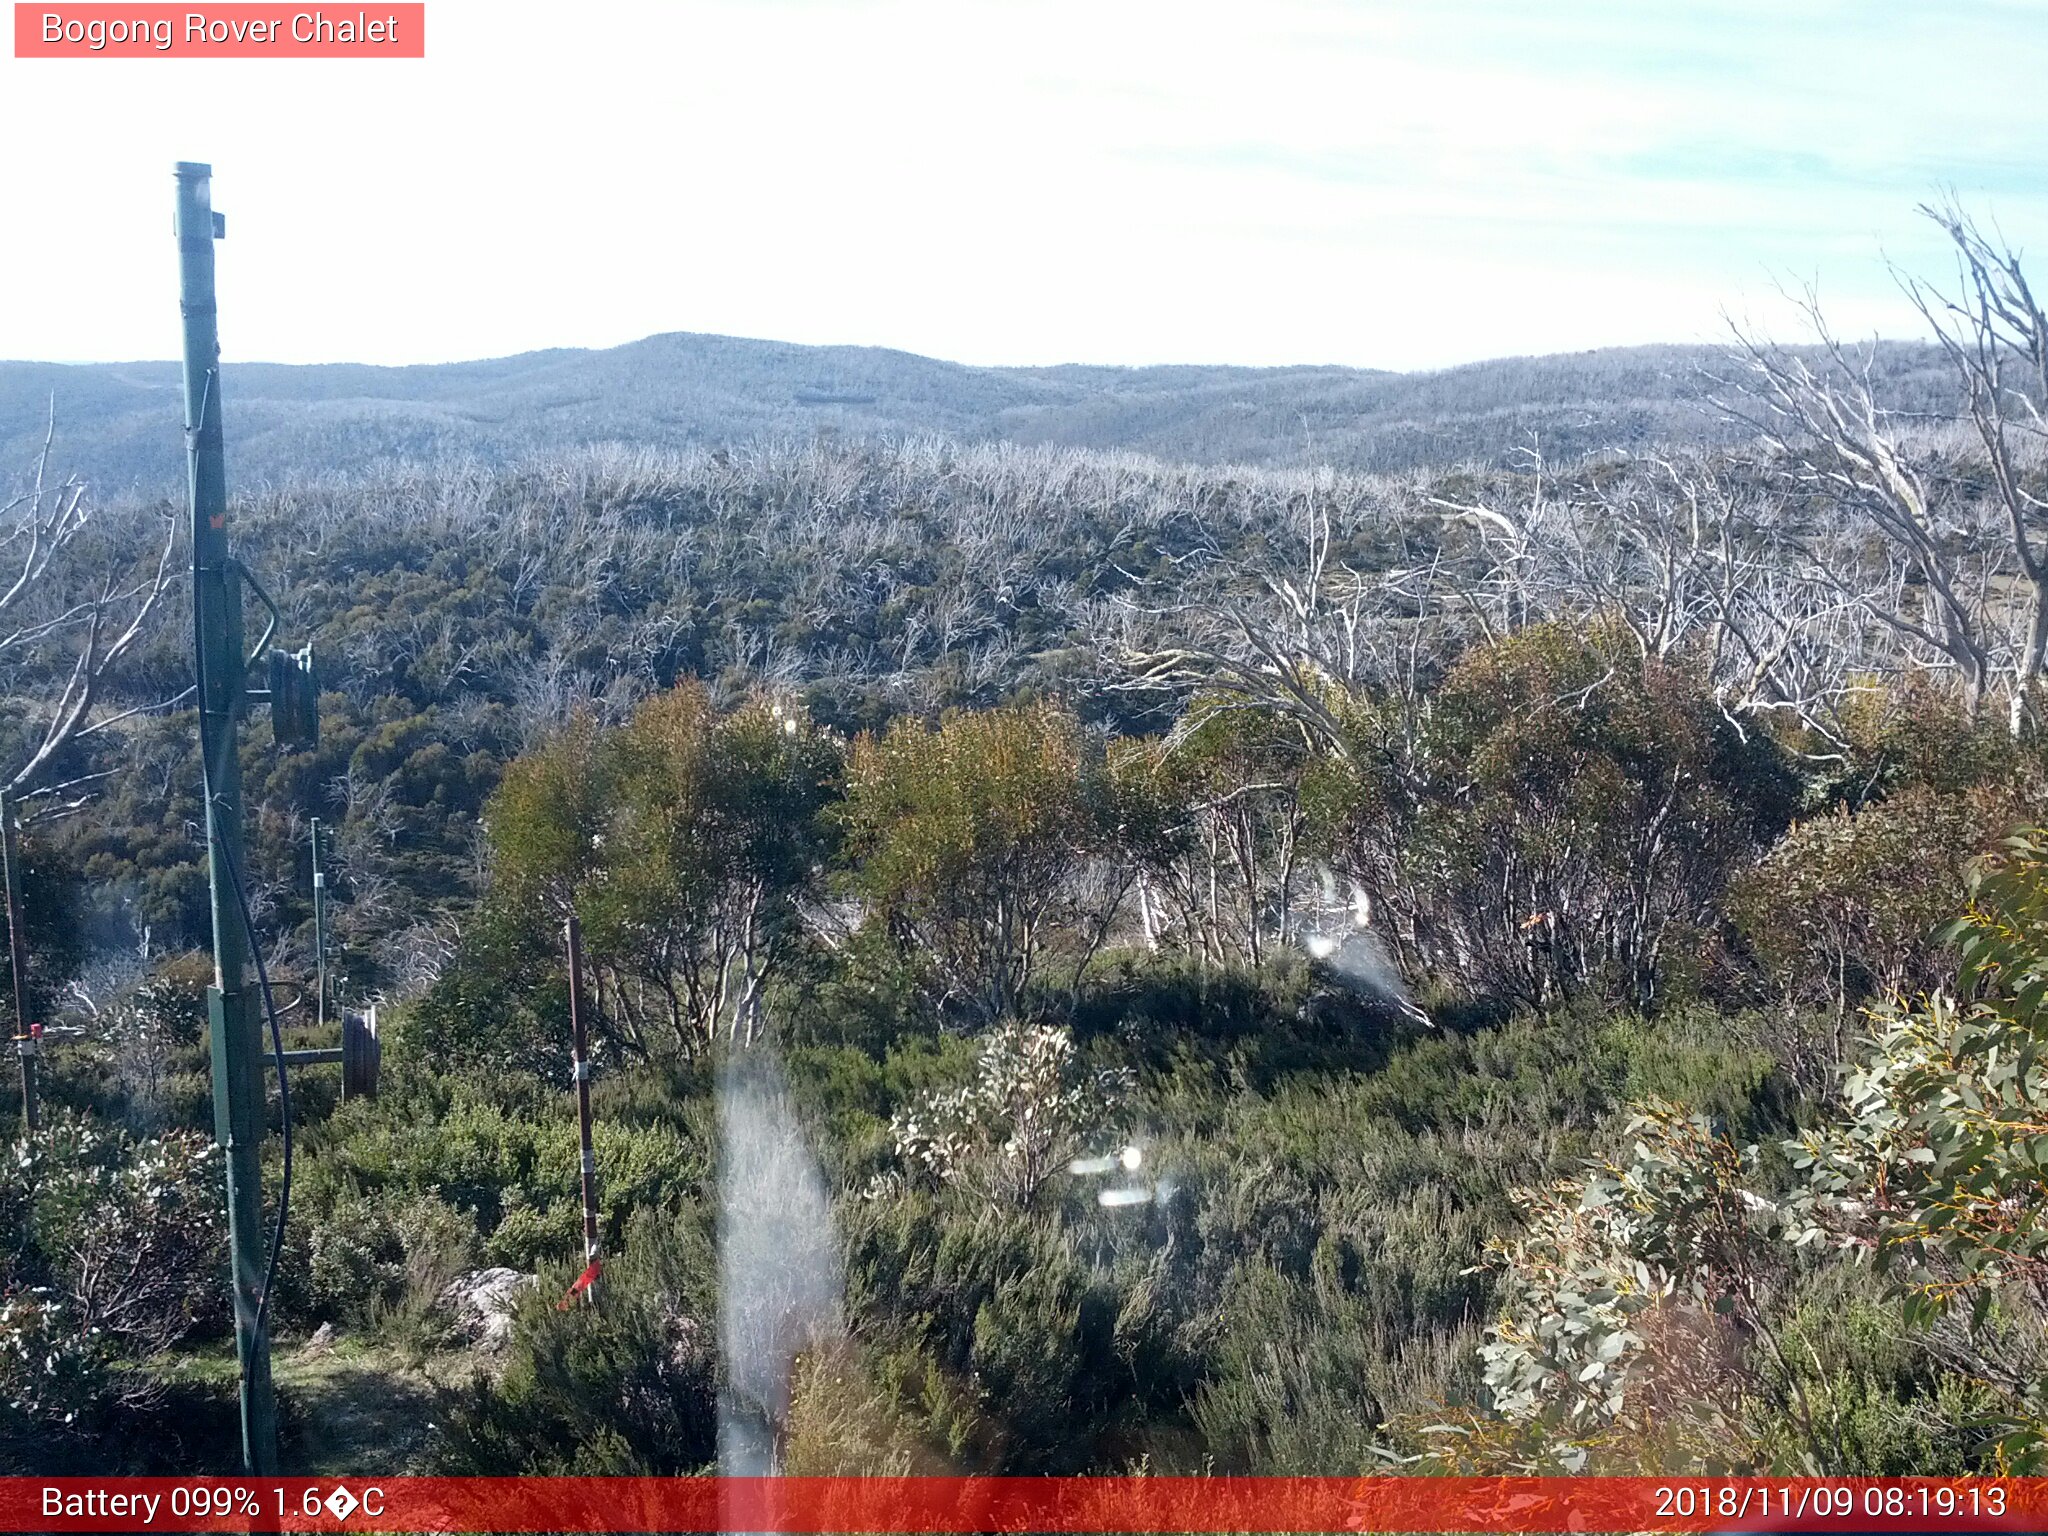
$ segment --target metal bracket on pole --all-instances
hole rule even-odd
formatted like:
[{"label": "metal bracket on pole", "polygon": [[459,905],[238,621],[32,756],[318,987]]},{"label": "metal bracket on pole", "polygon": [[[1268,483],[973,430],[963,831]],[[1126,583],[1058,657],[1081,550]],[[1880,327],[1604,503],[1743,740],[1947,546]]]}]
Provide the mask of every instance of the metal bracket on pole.
[{"label": "metal bracket on pole", "polygon": [[[342,1097],[344,1102],[356,1097],[376,1097],[381,1068],[381,1042],[377,1007],[373,1006],[363,1012],[344,1012],[342,1019],[342,1038],[339,1046],[285,1051],[282,1058],[286,1068],[337,1063],[342,1066]],[[266,1061],[275,1062],[276,1057],[266,1057]]]}]

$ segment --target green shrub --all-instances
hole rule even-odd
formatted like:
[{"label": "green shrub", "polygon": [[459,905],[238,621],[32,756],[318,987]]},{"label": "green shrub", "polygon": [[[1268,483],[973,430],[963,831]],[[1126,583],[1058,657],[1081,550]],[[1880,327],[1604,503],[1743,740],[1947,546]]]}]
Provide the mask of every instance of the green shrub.
[{"label": "green shrub", "polygon": [[323,1205],[301,1202],[302,1237],[292,1245],[291,1277],[280,1282],[293,1303],[291,1312],[305,1321],[336,1321],[373,1329],[388,1339],[423,1350],[442,1342],[449,1320],[439,1301],[450,1280],[476,1263],[479,1246],[472,1216],[449,1206],[431,1190],[423,1192],[343,1193]]},{"label": "green shrub", "polygon": [[852,863],[852,882],[906,954],[920,958],[930,999],[985,1026],[1015,1012],[1037,982],[1049,947],[1060,930],[1090,931],[1093,911],[1073,880],[1078,864],[1098,849],[1106,833],[1084,775],[1081,727],[1071,712],[1046,703],[953,714],[935,731],[906,718],[882,735],[857,738],[847,763],[847,794],[838,809]]},{"label": "green shrub", "polygon": [[708,1278],[716,1270],[704,1228],[646,1217],[636,1222],[618,1255],[604,1264],[602,1305],[556,1308],[573,1271],[553,1268],[518,1307],[500,1376],[479,1378],[446,1395],[438,1410],[433,1458],[439,1471],[466,1475],[678,1475],[706,1471],[717,1457],[716,1313]]},{"label": "green shrub", "polygon": [[890,1122],[897,1151],[906,1164],[977,1201],[1029,1208],[1079,1155],[1121,1144],[1121,1108],[1132,1084],[1129,1072],[1119,1068],[1088,1069],[1077,1056],[1071,1031],[1061,1027],[1006,1020],[979,1037],[974,1073],[964,1085],[928,1092]]},{"label": "green shrub", "polygon": [[1374,906],[1376,925],[1402,947],[1414,973],[1452,980],[1465,990],[1544,1006],[1580,990],[1646,1007],[1662,999],[1662,949],[1675,932],[1711,925],[1727,878],[1775,836],[1793,810],[1795,784],[1782,754],[1764,736],[1741,733],[1723,713],[1704,677],[1681,661],[1646,657],[1618,626],[1534,626],[1460,655],[1423,707],[1361,708],[1352,814],[1338,841],[1343,866]]},{"label": "green shrub", "polygon": [[831,845],[831,824],[823,813],[839,778],[839,748],[789,700],[762,695],[720,712],[704,684],[690,679],[644,702],[624,726],[606,731],[584,716],[512,763],[490,805],[488,826],[494,896],[534,942],[549,943],[571,908],[582,919],[596,1033],[624,1055],[691,1055],[726,1039],[753,1041],[763,1026],[764,991],[801,940],[800,903],[814,890]]},{"label": "green shrub", "polygon": [[1840,809],[1794,825],[1755,868],[1736,879],[1729,894],[1729,912],[1770,977],[1796,1003],[1832,1006],[1840,1017],[1854,1004],[1875,996],[1923,992],[1938,984],[1949,962],[1937,933],[1964,899],[1966,864],[2005,830],[1983,796],[1946,795],[1915,786],[1859,810]]},{"label": "green shrub", "polygon": [[219,1159],[208,1139],[185,1132],[142,1138],[67,1109],[52,1114],[37,1139],[18,1143],[0,1163],[0,1446],[0,1465],[13,1472],[98,1471],[149,1463],[137,1442],[168,1393],[152,1369],[168,1350],[190,1335],[220,1332],[225,1322],[227,1289]]},{"label": "green shrub", "polygon": [[1267,1263],[1251,1261],[1235,1272],[1224,1303],[1224,1327],[1208,1359],[1193,1414],[1207,1454],[1218,1471],[1248,1475],[1354,1476],[1385,1469],[1385,1420],[1391,1415],[1442,1399],[1473,1373],[1468,1364],[1474,1329],[1408,1331],[1388,1315],[1379,1297],[1341,1285],[1326,1271],[1309,1278],[1289,1278]]},{"label": "green shrub", "polygon": [[1984,1424],[1997,1412],[1997,1397],[1956,1370],[1937,1341],[1900,1326],[1896,1302],[1866,1267],[1833,1263],[1803,1273],[1781,1305],[1787,1376],[1771,1381],[1773,1399],[1753,1424],[1761,1461],[1798,1466],[1803,1451],[1787,1401],[1803,1394],[1820,1426],[1829,1472],[1871,1476],[1964,1476],[1994,1474],[1997,1460],[1987,1450]]},{"label": "green shrub", "polygon": [[1189,1381],[1185,1366],[1176,1362],[1170,1311],[1162,1302],[1157,1276],[1144,1265],[1084,1261],[1076,1238],[1045,1217],[1000,1209],[950,1210],[913,1198],[853,1205],[846,1213],[848,1305],[899,1360],[897,1407],[909,1416],[922,1445],[943,1447],[960,1470],[996,1473],[1070,1473],[1143,1455],[1160,1421],[1175,1416]]},{"label": "green shrub", "polygon": [[142,1139],[70,1111],[52,1117],[37,1140],[20,1144],[0,1168],[0,1207],[14,1213],[15,1227],[5,1266],[8,1285],[52,1286],[82,1331],[104,1333],[113,1344],[138,1359],[154,1355],[194,1330],[219,1326],[224,1305],[224,1229],[218,1152],[208,1139],[187,1131]]}]

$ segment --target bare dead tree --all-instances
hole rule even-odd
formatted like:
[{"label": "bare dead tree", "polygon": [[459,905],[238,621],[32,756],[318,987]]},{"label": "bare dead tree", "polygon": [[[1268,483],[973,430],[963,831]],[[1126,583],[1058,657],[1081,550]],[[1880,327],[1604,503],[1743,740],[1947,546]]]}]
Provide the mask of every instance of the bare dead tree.
[{"label": "bare dead tree", "polygon": [[2003,517],[2013,559],[2027,592],[2025,637],[2019,649],[2010,697],[2010,727],[2016,736],[2039,712],[2037,695],[2048,648],[2048,536],[2040,526],[2048,507],[2043,463],[2048,431],[2048,321],[2023,272],[2019,256],[1995,233],[1987,235],[1953,198],[1919,210],[1942,228],[1956,248],[1957,289],[1946,294],[1920,279],[1901,274],[1901,284],[1932,329],[1962,382],[1968,416],[1988,460],[1992,491]]},{"label": "bare dead tree", "polygon": [[1344,705],[1369,684],[1394,685],[1413,674],[1422,632],[1440,623],[1434,556],[1367,573],[1333,558],[1332,487],[1313,481],[1297,509],[1298,559],[1258,561],[1237,556],[1212,536],[1176,564],[1177,584],[1166,594],[1143,588],[1117,603],[1124,622],[1120,647],[1129,676],[1118,687],[1136,691],[1221,689],[1293,722],[1311,744],[1340,758],[1352,752]]},{"label": "bare dead tree", "polygon": [[127,557],[118,536],[99,537],[103,527],[85,484],[75,476],[53,482],[49,472],[56,423],[53,406],[43,444],[28,484],[0,507],[0,560],[12,565],[13,576],[0,596],[0,663],[18,677],[43,669],[63,675],[54,698],[40,703],[40,732],[23,760],[6,773],[5,788],[13,798],[48,798],[39,816],[78,808],[87,778],[39,784],[67,746],[171,701],[151,701],[106,711],[100,707],[175,580],[176,519],[165,513],[163,539],[154,560]]},{"label": "bare dead tree", "polygon": [[[1862,672],[1885,670],[1856,601],[1806,569],[1815,558],[1812,542],[1780,537],[1786,500],[1770,494],[1745,464],[1707,455],[1622,456],[1567,476],[1553,475],[1533,447],[1525,469],[1476,501],[1425,495],[1425,502],[1467,523],[1477,539],[1482,566],[1449,574],[1442,600],[1462,606],[1488,643],[1534,623],[1603,621],[1625,629],[1644,658],[1688,657],[1704,671],[1725,714],[1741,730],[1748,716],[1786,712],[1827,740],[1836,739],[1834,717]],[[1854,567],[1831,540],[1821,563],[1830,574]]]},{"label": "bare dead tree", "polygon": [[[1796,301],[1818,339],[1818,363],[1735,329],[1734,371],[1716,402],[1726,416],[1751,428],[1768,454],[1764,467],[1792,498],[1809,501],[1816,514],[1803,529],[1792,517],[1780,520],[1781,547],[1814,580],[1892,631],[1900,646],[1919,661],[1954,673],[1966,711],[1978,713],[2004,665],[1998,615],[1983,599],[1998,574],[1999,551],[1954,477],[1912,441],[1911,422],[1883,405],[1874,381],[1874,348],[1852,355],[1829,329],[1816,294],[1809,288]],[[1841,536],[1851,530],[1878,536],[1878,559],[1856,558]]]}]

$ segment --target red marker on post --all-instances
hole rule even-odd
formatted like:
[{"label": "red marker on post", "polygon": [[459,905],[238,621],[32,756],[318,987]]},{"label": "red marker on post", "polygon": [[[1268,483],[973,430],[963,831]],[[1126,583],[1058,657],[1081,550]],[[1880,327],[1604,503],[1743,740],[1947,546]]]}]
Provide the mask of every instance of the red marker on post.
[{"label": "red marker on post", "polygon": [[568,1311],[577,1297],[587,1291],[595,1282],[599,1276],[602,1262],[594,1259],[572,1284],[557,1305],[557,1310]]}]

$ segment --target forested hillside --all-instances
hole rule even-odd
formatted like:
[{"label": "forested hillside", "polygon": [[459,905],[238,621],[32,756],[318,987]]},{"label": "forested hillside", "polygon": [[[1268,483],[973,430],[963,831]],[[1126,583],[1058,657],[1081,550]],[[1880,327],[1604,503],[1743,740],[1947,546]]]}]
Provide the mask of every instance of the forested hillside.
[{"label": "forested hillside", "polygon": [[[789,1471],[1799,1470],[1947,1474],[2044,1464],[2043,1237],[2048,852],[2018,836],[2048,813],[2041,678],[2048,626],[2043,319],[1994,247],[1956,226],[1988,330],[1921,366],[1755,346],[1723,358],[1720,440],[1390,472],[1201,464],[1043,444],[776,438],[674,451],[611,447],[308,478],[239,500],[235,548],[322,667],[320,745],[292,751],[245,731],[250,893],[287,1044],[310,1044],[309,819],[328,827],[337,988],[388,1021],[380,1095],[339,1105],[331,1067],[294,1079],[295,1180],[275,1302],[293,1466],[498,1472],[695,1472],[749,1448]],[[203,1014],[209,922],[175,517],[149,498],[95,500],[62,480],[62,440],[18,501],[3,754],[25,821],[33,1010],[82,1032],[47,1055],[50,1128],[7,1165],[0,1446],[17,1466],[227,1467],[233,1456]],[[597,1305],[556,1306],[583,1263],[562,925],[574,913],[586,948],[605,1267]],[[1004,387],[1083,388],[1063,370]]]},{"label": "forested hillside", "polygon": [[[672,449],[758,440],[943,434],[960,439],[1137,451],[1178,461],[1391,471],[1464,462],[1507,463],[1538,441],[1551,457],[1736,439],[1704,403],[1714,348],[1654,347],[1492,361],[1430,373],[1398,374],[1338,367],[983,368],[876,348],[810,347],[724,337],[672,333],[604,351],[559,350],[479,362],[401,368],[226,364],[227,438],[238,485],[255,485],[367,470],[390,462],[510,461],[598,444]],[[184,474],[175,363],[64,366],[0,361],[0,463],[26,464],[54,407],[72,466],[107,492],[178,487]],[[1938,350],[1899,343],[1877,352],[1889,399],[1901,408],[1945,406]]]}]

